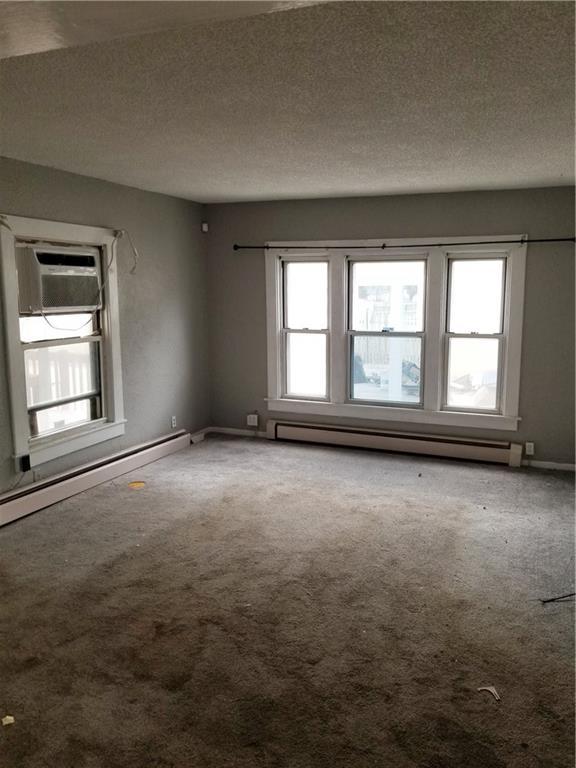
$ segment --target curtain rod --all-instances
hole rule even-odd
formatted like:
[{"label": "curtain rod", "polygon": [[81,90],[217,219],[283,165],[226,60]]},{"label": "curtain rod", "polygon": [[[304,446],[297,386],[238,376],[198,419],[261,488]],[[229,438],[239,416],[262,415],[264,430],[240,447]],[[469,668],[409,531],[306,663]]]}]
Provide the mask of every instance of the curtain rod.
[{"label": "curtain rod", "polygon": [[385,242],[378,246],[275,246],[265,245],[245,245],[233,244],[233,251],[244,250],[317,250],[344,250],[373,249],[379,247],[382,249],[389,247],[395,249],[404,248],[449,247],[453,246],[480,245],[520,244],[541,243],[564,242],[576,242],[576,237],[570,237],[566,238],[556,238],[534,239],[524,238],[513,240],[490,240],[470,242],[434,243],[426,243],[404,244],[388,246]]}]

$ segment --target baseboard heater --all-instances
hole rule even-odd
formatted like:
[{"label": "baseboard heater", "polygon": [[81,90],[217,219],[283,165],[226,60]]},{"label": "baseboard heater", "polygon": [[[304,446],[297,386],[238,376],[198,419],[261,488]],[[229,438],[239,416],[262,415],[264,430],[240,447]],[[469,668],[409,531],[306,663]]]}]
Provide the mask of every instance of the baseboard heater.
[{"label": "baseboard heater", "polygon": [[23,488],[0,495],[0,526],[58,502],[180,450],[190,445],[190,434],[183,430],[137,446],[44,480],[33,483]]},{"label": "baseboard heater", "polygon": [[268,423],[268,436],[274,439],[383,450],[387,451],[417,454],[507,464],[513,467],[521,466],[522,446],[516,443],[444,436],[382,431],[366,429],[357,429],[317,424],[272,421]]}]

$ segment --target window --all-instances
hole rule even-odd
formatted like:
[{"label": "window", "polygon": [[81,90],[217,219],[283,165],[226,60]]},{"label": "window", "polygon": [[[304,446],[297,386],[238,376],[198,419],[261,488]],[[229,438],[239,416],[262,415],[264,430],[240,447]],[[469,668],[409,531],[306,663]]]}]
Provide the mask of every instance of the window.
[{"label": "window", "polygon": [[326,399],[327,392],[328,280],[328,262],[303,261],[305,262],[291,261],[284,264],[284,275],[283,279],[284,291],[283,331],[285,354],[285,394],[290,397],[296,397]]},{"label": "window", "polygon": [[[4,218],[8,226],[0,227],[3,287],[13,433],[15,458],[20,469],[22,457],[28,457],[31,467],[124,433],[124,424],[121,379],[114,233],[108,230],[9,216]],[[46,272],[33,273],[33,281],[23,275],[36,261]],[[81,268],[93,265],[85,279],[75,280]],[[70,264],[63,268],[61,253],[65,253]],[[35,279],[40,287],[41,302],[35,290]]]},{"label": "window", "polygon": [[447,319],[447,359],[448,363],[446,404],[447,408],[458,408],[466,410],[485,410],[498,411],[501,377],[500,351],[503,338],[503,311],[505,258],[463,259],[452,258],[449,262],[449,295]]},{"label": "window", "polygon": [[351,368],[351,400],[385,403],[421,404],[422,399],[421,376],[420,376],[424,319],[425,261],[355,261],[350,263],[350,313],[349,336]]},{"label": "window", "polygon": [[366,419],[416,422],[512,430],[517,429],[525,259],[525,244],[476,245],[476,240],[521,240],[521,236],[513,235],[500,238],[483,237],[450,239],[442,237],[443,246],[428,246],[425,241],[388,241],[384,250],[380,241],[268,244],[267,271],[269,384],[268,408],[275,412],[344,416]]},{"label": "window", "polygon": [[48,434],[99,419],[102,412],[100,365],[102,336],[99,331],[99,312],[92,314],[77,313],[68,315],[46,315],[42,317],[20,317],[21,340],[24,357],[27,406],[31,438]]}]

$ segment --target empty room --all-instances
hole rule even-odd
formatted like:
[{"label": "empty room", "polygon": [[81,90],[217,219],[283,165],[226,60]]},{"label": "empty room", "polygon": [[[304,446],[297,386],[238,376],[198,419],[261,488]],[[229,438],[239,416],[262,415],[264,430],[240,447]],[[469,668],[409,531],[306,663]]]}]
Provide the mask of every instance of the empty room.
[{"label": "empty room", "polygon": [[0,2],[0,764],[4,768],[574,768],[575,173],[574,1],[229,1],[29,2]]}]

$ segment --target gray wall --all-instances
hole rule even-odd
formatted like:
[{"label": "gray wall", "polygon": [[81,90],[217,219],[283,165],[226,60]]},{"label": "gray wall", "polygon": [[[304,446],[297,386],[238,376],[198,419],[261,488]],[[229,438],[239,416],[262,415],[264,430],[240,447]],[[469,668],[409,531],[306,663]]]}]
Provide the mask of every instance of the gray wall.
[{"label": "gray wall", "polygon": [[[271,240],[463,236],[467,235],[492,236],[525,233],[534,238],[574,235],[574,190],[569,187],[555,188],[508,191],[216,205],[208,206],[212,396],[212,416],[215,426],[245,427],[245,414],[255,410],[266,417],[266,306],[263,251],[232,251],[234,242],[256,244]],[[473,430],[471,434],[498,439],[532,440],[536,445],[535,459],[563,462],[574,462],[574,248],[569,244],[530,245],[528,251],[520,408],[522,420],[518,433],[504,433]],[[436,433],[466,434],[471,431],[435,428]],[[416,431],[418,427],[386,422],[388,427]],[[334,423],[363,424],[347,419],[333,419]]]},{"label": "gray wall", "polygon": [[[195,430],[209,425],[209,380],[206,327],[206,236],[200,233],[202,207],[194,203],[15,161],[3,159],[0,163],[0,212],[82,224],[128,229],[140,253],[140,261],[136,273],[129,275],[133,256],[123,240],[119,250],[120,321],[124,396],[127,426],[125,435],[44,465],[36,471],[36,479],[170,432],[170,417],[176,414],[178,426]],[[9,488],[19,477],[14,473],[5,360],[5,342],[0,311],[0,491]]]},{"label": "gray wall", "polygon": [[[532,237],[572,236],[574,217],[574,190],[568,187],[530,190],[238,204],[202,206],[189,202],[11,160],[0,160],[0,212],[130,230],[142,257],[136,275],[130,275],[131,255],[124,243],[119,258],[120,317],[125,405],[128,422],[126,435],[42,466],[35,474],[39,478],[169,432],[171,414],[177,415],[178,425],[194,431],[210,424],[245,428],[245,414],[256,410],[266,418],[266,306],[263,251],[233,252],[233,242],[262,243],[267,240],[496,235],[526,232]],[[529,246],[522,362],[521,427],[517,434],[472,430],[474,435],[536,442],[536,459],[564,462],[574,462],[574,253],[571,245],[554,244]],[[13,467],[2,316],[0,312],[0,491],[10,487],[18,478]],[[373,427],[375,423],[333,418],[333,422]],[[389,422],[388,427],[414,432],[419,427]],[[465,434],[471,430],[434,428],[437,433]],[[211,234],[201,235],[200,220],[208,217]]]}]

